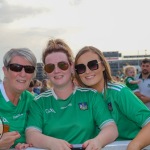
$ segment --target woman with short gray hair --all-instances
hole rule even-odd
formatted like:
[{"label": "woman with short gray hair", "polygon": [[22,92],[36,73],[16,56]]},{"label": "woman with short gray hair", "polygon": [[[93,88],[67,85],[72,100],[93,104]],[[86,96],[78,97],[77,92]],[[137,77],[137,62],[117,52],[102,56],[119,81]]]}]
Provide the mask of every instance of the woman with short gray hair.
[{"label": "woman with short gray hair", "polygon": [[19,48],[17,49],[12,49],[7,52],[6,53],[3,58],[4,67],[3,65],[4,78],[3,82],[0,85],[0,116],[2,117],[3,123],[9,127],[7,132],[3,134],[3,135],[0,141],[0,149],[6,149],[13,148],[15,147],[19,149],[23,149],[31,145],[29,144],[24,144],[25,142],[25,136],[24,131],[26,124],[28,112],[28,109],[33,98],[32,94],[26,90],[29,86],[30,82],[35,75],[36,61],[37,63],[36,58],[32,52],[32,51],[26,48]]}]

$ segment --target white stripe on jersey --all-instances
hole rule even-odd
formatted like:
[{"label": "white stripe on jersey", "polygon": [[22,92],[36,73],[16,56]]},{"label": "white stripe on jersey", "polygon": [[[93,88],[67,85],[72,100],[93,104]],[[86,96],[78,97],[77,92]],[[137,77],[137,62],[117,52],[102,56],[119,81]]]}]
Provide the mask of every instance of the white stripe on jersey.
[{"label": "white stripe on jersey", "polygon": [[[36,100],[37,100],[42,97],[48,97],[52,96],[56,98],[54,99],[58,99],[57,96],[53,90],[53,89],[49,90],[48,90],[38,95],[33,99]],[[83,92],[86,92],[91,91],[95,93],[97,92],[95,89],[89,88],[75,87],[74,91],[73,92],[74,94],[76,90]]]},{"label": "white stripe on jersey", "polygon": [[34,100],[38,100],[39,98],[44,97],[54,96],[53,93],[53,91],[52,90],[48,90],[44,92],[36,96],[35,96]]},{"label": "white stripe on jersey", "polygon": [[113,89],[119,91],[123,90],[121,89],[127,86],[125,86],[125,85],[117,83],[108,83],[107,89],[108,88],[109,89]]},{"label": "white stripe on jersey", "polygon": [[79,87],[76,89],[82,92],[83,90],[83,92],[86,91],[84,92],[93,91],[95,93],[98,91],[96,90],[91,88],[87,88]]}]

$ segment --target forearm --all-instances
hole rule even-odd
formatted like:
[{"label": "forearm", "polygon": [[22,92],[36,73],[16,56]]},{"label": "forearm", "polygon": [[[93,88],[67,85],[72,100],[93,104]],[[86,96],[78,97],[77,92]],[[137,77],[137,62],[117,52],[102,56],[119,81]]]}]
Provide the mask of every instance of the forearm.
[{"label": "forearm", "polygon": [[140,98],[140,100],[144,103],[150,102],[150,97],[148,97],[141,95]]},{"label": "forearm", "polygon": [[108,144],[114,141],[118,136],[118,132],[117,128],[115,124],[111,123],[112,124],[108,125],[101,130],[99,134],[96,138],[98,138],[98,140],[99,140],[102,147],[103,147]]},{"label": "forearm", "polygon": [[128,82],[131,84],[138,84],[139,81],[131,80],[133,81]]},{"label": "forearm", "polygon": [[150,123],[149,123],[144,127],[143,127],[136,137],[129,143],[127,150],[140,150],[145,147],[149,145],[150,145],[150,139],[149,141],[150,137]]},{"label": "forearm", "polygon": [[49,149],[51,144],[51,137],[44,135],[41,133],[37,131],[33,131],[29,129],[28,129],[26,133],[26,141],[28,144],[32,144],[33,146],[34,147],[46,149]]},{"label": "forearm", "polygon": [[26,131],[26,135],[27,143],[31,144],[35,147],[44,149],[59,150],[65,149],[69,149],[73,146],[71,144],[66,141],[62,139],[58,139],[53,137],[47,136],[34,129],[29,129]]}]

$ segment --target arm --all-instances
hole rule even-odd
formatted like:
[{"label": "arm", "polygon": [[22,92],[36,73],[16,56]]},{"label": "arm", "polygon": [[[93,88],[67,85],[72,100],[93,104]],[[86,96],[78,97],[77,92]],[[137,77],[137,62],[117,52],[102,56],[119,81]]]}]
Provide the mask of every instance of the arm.
[{"label": "arm", "polygon": [[137,84],[141,82],[140,80],[130,80],[129,83],[132,84]]},{"label": "arm", "polygon": [[31,128],[29,128],[28,130],[27,128],[26,135],[26,139],[27,143],[32,144],[34,147],[46,149],[57,150],[70,150],[71,146],[72,148],[71,144],[70,144],[67,142],[63,140],[54,138],[49,136],[47,136],[43,134],[39,131],[35,129]]},{"label": "arm", "polygon": [[19,138],[20,138],[20,134],[19,133],[14,131],[15,132],[8,132],[4,133],[0,140],[0,149],[8,149],[13,145],[15,140]]},{"label": "arm", "polygon": [[145,103],[150,102],[150,97],[149,97],[142,95],[139,97],[142,102]]},{"label": "arm", "polygon": [[98,135],[93,139],[89,140],[84,143],[83,142],[83,147],[87,149],[85,150],[97,150],[97,149],[99,150],[106,145],[114,141],[118,136],[118,131],[116,126],[114,122],[113,124],[112,122],[108,124],[103,127]]},{"label": "arm", "polygon": [[150,137],[150,123],[148,123],[148,124],[144,126],[138,134],[129,144],[127,148],[127,150],[140,150],[145,147],[149,145],[150,145],[150,139],[149,141]]}]

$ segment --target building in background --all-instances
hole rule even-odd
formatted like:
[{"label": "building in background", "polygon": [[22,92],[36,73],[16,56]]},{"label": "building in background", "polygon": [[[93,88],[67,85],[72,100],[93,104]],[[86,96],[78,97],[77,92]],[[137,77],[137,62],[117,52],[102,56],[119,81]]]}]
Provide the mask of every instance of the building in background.
[{"label": "building in background", "polygon": [[103,52],[103,53],[110,65],[112,73],[112,75],[115,75],[119,72],[117,71],[122,71],[124,67],[124,66],[128,65],[132,65],[136,67],[137,68],[137,72],[140,72],[140,67],[141,61],[145,58],[150,58],[150,55],[144,54],[146,55],[130,55],[122,56],[122,54],[117,51],[113,51],[111,52]]}]

